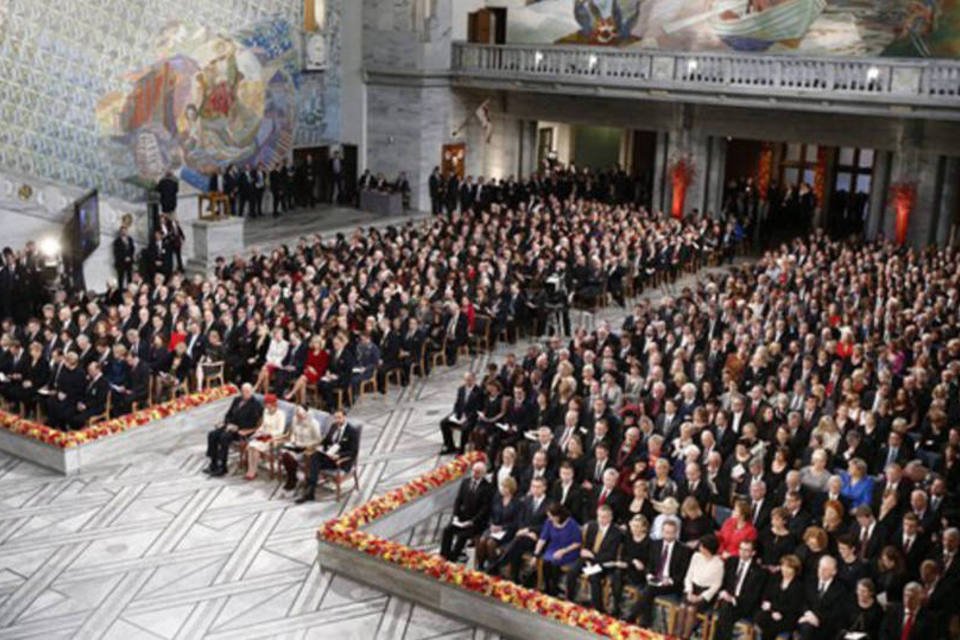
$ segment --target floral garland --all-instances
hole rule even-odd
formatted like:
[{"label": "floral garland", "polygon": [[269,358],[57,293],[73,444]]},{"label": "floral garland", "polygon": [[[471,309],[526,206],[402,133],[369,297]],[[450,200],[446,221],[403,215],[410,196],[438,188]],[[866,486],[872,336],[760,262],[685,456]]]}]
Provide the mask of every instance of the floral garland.
[{"label": "floral garland", "polygon": [[462,477],[475,461],[486,459],[483,453],[473,452],[465,455],[353,510],[344,516],[326,522],[318,533],[318,537],[327,542],[350,548],[409,570],[425,574],[432,578],[534,613],[551,618],[563,624],[572,625],[602,636],[627,640],[657,640],[660,635],[605,615],[592,608],[582,606],[543,594],[538,591],[520,586],[508,580],[470,569],[461,564],[450,562],[438,555],[422,551],[360,531],[361,527],[391,512],[409,502]]},{"label": "floral garland", "polygon": [[239,391],[233,384],[187,395],[88,427],[78,431],[63,431],[22,418],[15,414],[0,411],[0,427],[18,435],[39,441],[44,444],[63,449],[72,448],[130,430],[157,420],[163,419],[190,409],[235,395]]}]

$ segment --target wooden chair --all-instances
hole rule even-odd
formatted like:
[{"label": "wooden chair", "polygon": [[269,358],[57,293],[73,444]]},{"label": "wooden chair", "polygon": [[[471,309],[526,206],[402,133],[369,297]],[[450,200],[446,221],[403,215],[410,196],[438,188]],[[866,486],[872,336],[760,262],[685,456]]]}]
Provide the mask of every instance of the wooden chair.
[{"label": "wooden chair", "polygon": [[87,420],[86,426],[92,426],[104,421],[110,420],[112,394],[112,390],[108,392],[105,404],[104,412],[98,415],[92,416]]},{"label": "wooden chair", "polygon": [[392,377],[395,381],[396,386],[402,386],[402,366],[396,366],[384,372],[384,393],[388,390],[391,379]]},{"label": "wooden chair", "polygon": [[379,390],[378,380],[379,372],[379,367],[377,367],[371,377],[365,380],[361,380],[358,386],[358,394],[361,399],[366,393],[372,393],[376,394]]},{"label": "wooden chair", "polygon": [[678,613],[677,606],[678,602],[676,597],[664,596],[654,598],[654,611],[660,610],[662,616],[664,631],[667,635],[673,635]]},{"label": "wooden chair", "polygon": [[225,383],[225,363],[221,361],[216,362],[201,364],[203,375],[203,390],[214,388],[213,382],[216,381],[218,386],[223,386]]},{"label": "wooden chair", "polygon": [[489,351],[491,348],[491,327],[493,322],[491,317],[483,314],[476,316],[475,325],[475,331],[470,335],[469,342],[472,342],[475,352],[479,354],[483,351]]},{"label": "wooden chair", "polygon": [[426,361],[427,345],[425,341],[421,348],[420,353],[411,366],[410,375],[416,374],[422,377],[428,377],[428,371],[426,367]]},{"label": "wooden chair", "polygon": [[[359,490],[358,455],[352,451],[351,454],[338,457],[335,462],[338,468],[331,470],[322,470],[321,474],[324,478],[329,479],[335,484],[336,499],[339,503],[342,493],[342,486],[345,481],[352,477],[354,483],[353,490]],[[353,425],[357,432],[357,436],[356,451],[359,452],[360,443],[362,439],[362,425]]]},{"label": "wooden chair", "polygon": [[432,355],[431,362],[433,368],[437,367],[439,363],[444,364],[442,365],[447,366],[446,350],[447,346],[447,338],[445,333],[442,344],[440,349]]}]

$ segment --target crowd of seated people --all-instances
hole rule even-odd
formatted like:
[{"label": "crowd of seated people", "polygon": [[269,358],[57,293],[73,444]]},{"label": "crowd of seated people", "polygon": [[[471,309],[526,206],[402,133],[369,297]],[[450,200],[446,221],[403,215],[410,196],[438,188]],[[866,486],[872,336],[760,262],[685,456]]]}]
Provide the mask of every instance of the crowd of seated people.
[{"label": "crowd of seated people", "polygon": [[[695,216],[679,221],[639,209],[583,200],[532,197],[515,209],[499,206],[385,228],[358,230],[350,236],[301,238],[295,245],[219,259],[212,275],[188,277],[180,272],[134,271],[123,288],[111,284],[104,293],[60,290],[54,299],[4,317],[0,331],[0,393],[7,408],[60,429],[73,429],[205,387],[226,383],[254,383],[255,391],[333,409],[348,406],[364,389],[386,390],[388,379],[405,385],[413,374],[426,375],[435,364],[453,365],[466,350],[491,347],[499,337],[515,340],[519,332],[544,333],[560,290],[564,329],[570,330],[569,304],[583,300],[624,302],[629,292],[674,280],[682,270],[695,268],[716,250],[723,230],[717,222]],[[9,269],[22,269],[12,260]]]},{"label": "crowd of seated people", "polygon": [[698,277],[697,283],[658,303],[640,301],[617,329],[602,321],[593,332],[579,327],[568,341],[554,336],[487,368],[482,380],[467,372],[451,413],[440,422],[445,454],[472,448],[485,451],[490,467],[479,462],[461,488],[439,552],[450,561],[467,561],[464,550],[473,543],[477,568],[575,600],[586,589],[595,608],[649,626],[659,602],[669,600],[675,634],[686,639],[707,619],[717,638],[730,638],[742,618],[759,627],[764,640],[795,629],[801,638],[946,638],[960,592],[960,326],[960,254],[954,249],[905,250],[889,243],[851,244],[833,241],[818,233],[766,253],[756,263]]}]

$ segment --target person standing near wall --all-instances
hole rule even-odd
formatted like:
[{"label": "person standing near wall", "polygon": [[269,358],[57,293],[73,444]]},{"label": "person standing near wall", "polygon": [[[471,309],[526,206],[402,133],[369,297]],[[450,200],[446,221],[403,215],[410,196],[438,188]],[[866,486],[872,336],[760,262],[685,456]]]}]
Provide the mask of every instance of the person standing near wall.
[{"label": "person standing near wall", "polygon": [[122,290],[130,283],[133,274],[135,255],[135,249],[133,240],[128,234],[128,230],[126,225],[122,225],[117,236],[114,240],[113,245],[114,266],[117,273],[118,283],[118,288]]},{"label": "person standing near wall", "polygon": [[166,214],[170,214],[176,211],[178,200],[179,182],[171,170],[167,170],[158,183],[156,189],[159,194],[160,201],[161,213]]}]

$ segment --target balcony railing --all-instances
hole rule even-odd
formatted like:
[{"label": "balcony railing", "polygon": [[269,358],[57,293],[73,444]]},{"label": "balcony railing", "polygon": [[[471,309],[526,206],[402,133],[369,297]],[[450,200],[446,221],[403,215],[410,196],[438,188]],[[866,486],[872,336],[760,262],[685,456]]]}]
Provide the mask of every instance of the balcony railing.
[{"label": "balcony railing", "polygon": [[546,82],[624,90],[636,89],[748,96],[781,97],[795,99],[835,100],[939,108],[960,107],[960,63],[946,60],[924,60],[876,58],[864,59],[810,56],[715,53],[690,53],[577,46],[487,45],[456,43],[453,49],[453,71],[457,77],[505,81]]}]

